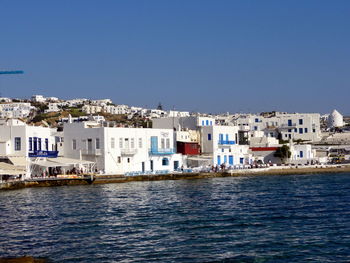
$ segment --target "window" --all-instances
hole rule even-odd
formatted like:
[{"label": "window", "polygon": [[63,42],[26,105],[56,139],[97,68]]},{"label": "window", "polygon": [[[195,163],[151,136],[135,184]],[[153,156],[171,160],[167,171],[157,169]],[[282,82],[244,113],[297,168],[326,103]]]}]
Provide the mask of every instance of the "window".
[{"label": "window", "polygon": [[117,162],[120,163],[121,163],[121,157],[119,155],[118,158]]},{"label": "window", "polygon": [[304,131],[306,133],[308,133],[308,128],[305,128]]},{"label": "window", "polygon": [[317,132],[316,131],[316,129],[313,129],[313,133]]},{"label": "window", "polygon": [[42,143],[41,138],[38,138],[38,150],[41,151],[42,149]]},{"label": "window", "polygon": [[167,158],[163,158],[162,161],[162,165],[164,166],[168,166],[169,164],[169,159]]},{"label": "window", "polygon": [[294,132],[297,132],[297,128],[296,129],[295,127]]},{"label": "window", "polygon": [[208,127],[209,123],[209,120],[206,120],[206,124]]},{"label": "window", "polygon": [[299,125],[303,125],[303,119],[299,119]]},{"label": "window", "polygon": [[303,128],[299,128],[299,134],[303,134]]},{"label": "window", "polygon": [[48,137],[47,139],[46,137],[45,142],[45,148],[47,152],[49,149]]},{"label": "window", "polygon": [[258,123],[259,121],[258,117],[257,119],[256,117],[255,122]]},{"label": "window", "polygon": [[212,125],[212,121],[210,121],[210,125]]},{"label": "window", "polygon": [[123,138],[119,138],[119,148],[123,148]]},{"label": "window", "polygon": [[130,163],[130,158],[127,158],[127,162]]},{"label": "window", "polygon": [[115,138],[111,138],[111,148],[114,149],[115,147]]},{"label": "window", "polygon": [[258,127],[256,126],[254,126],[254,130],[258,130]]},{"label": "window", "polygon": [[15,151],[21,151],[21,138],[20,137],[16,137],[14,138],[15,142]]},{"label": "window", "polygon": [[131,147],[132,149],[135,148],[134,138],[131,138]]},{"label": "window", "polygon": [[290,118],[288,121],[288,126],[292,126],[292,120]]},{"label": "window", "polygon": [[288,134],[285,134],[285,137],[288,137]]},{"label": "window", "polygon": [[29,137],[29,151],[32,151],[32,141],[33,141],[32,137]]},{"label": "window", "polygon": [[161,149],[164,149],[165,147],[165,140],[163,137],[161,140]]},{"label": "window", "polygon": [[292,130],[290,129],[288,129],[288,132],[292,132]]},{"label": "window", "polygon": [[211,134],[209,132],[208,134],[208,140],[210,141],[212,138]]},{"label": "window", "polygon": [[129,149],[129,145],[130,147],[129,142],[129,138],[125,138],[124,143],[125,141],[124,147],[127,149]]},{"label": "window", "polygon": [[167,138],[166,141],[166,148],[169,149],[170,149],[170,138]]},{"label": "window", "polygon": [[87,140],[87,147],[88,151],[92,151],[92,140],[93,139],[89,138]]},{"label": "window", "polygon": [[96,141],[96,149],[100,149],[100,139],[98,138],[97,137],[95,143]]},{"label": "window", "polygon": [[139,140],[138,144],[139,148],[142,148],[142,138],[139,138]]},{"label": "window", "polygon": [[289,139],[291,139],[291,134],[289,134]]},{"label": "window", "polygon": [[300,155],[299,153],[301,159],[302,157],[303,159],[303,151],[300,151]]},{"label": "window", "polygon": [[204,120],[202,120],[202,126],[204,126]]},{"label": "window", "polygon": [[72,142],[72,149],[75,150],[76,150],[76,139],[73,139]]}]

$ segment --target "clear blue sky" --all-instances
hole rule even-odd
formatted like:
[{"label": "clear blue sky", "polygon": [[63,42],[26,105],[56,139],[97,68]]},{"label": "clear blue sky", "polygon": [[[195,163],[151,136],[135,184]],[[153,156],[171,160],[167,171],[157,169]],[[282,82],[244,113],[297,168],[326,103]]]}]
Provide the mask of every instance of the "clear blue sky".
[{"label": "clear blue sky", "polygon": [[216,113],[221,112],[255,112],[272,110],[294,112],[330,112],[334,107],[344,114],[350,114],[350,1],[300,1],[275,1],[173,0],[77,1],[20,1],[0,0],[0,70],[21,69],[26,73],[21,76],[0,76],[0,89],[2,96],[17,97],[28,97],[35,94],[65,98],[85,97],[90,98],[110,98],[116,103],[152,107],[161,102],[165,108]]}]

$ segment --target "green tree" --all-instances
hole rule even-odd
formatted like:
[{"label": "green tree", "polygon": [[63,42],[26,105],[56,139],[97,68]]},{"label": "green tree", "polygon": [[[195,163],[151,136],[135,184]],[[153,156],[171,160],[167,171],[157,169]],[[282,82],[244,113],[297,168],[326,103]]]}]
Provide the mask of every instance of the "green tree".
[{"label": "green tree", "polygon": [[280,158],[282,162],[286,162],[284,161],[292,156],[291,155],[290,149],[288,145],[283,145],[283,146],[278,148],[274,154],[275,157],[279,157]]}]

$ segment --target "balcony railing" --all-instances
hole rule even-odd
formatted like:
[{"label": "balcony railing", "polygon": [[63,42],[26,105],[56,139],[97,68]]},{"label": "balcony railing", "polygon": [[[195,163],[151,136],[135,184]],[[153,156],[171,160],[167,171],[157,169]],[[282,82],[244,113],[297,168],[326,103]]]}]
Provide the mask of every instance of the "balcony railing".
[{"label": "balcony railing", "polygon": [[173,148],[169,148],[167,149],[150,149],[149,154],[152,155],[170,155],[175,153]]},{"label": "balcony railing", "polygon": [[137,149],[121,149],[121,155],[135,155],[137,153]]},{"label": "balcony railing", "polygon": [[101,149],[83,149],[82,151],[81,149],[81,153],[84,155],[89,155],[98,156],[102,155],[102,153]]},{"label": "balcony railing", "polygon": [[221,145],[234,145],[235,143],[235,141],[229,140],[219,140],[218,144]]},{"label": "balcony railing", "polygon": [[291,129],[296,127],[298,125],[295,123],[292,123],[288,124],[283,124],[278,127],[281,129]]},{"label": "balcony railing", "polygon": [[34,152],[29,152],[28,156],[31,157],[42,157],[53,158],[57,158],[58,154],[58,151],[32,151]]}]

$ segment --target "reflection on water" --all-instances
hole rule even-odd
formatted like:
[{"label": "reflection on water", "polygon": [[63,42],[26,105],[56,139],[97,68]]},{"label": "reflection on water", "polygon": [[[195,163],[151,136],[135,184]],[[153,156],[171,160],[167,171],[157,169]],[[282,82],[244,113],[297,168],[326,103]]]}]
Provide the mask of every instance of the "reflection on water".
[{"label": "reflection on water", "polygon": [[0,192],[0,255],[4,257],[30,255],[37,257],[47,257],[56,262],[247,262],[297,262],[311,260],[322,262],[350,262],[350,174],[325,175],[244,177],[195,180],[165,181],[67,187],[37,188]]}]

